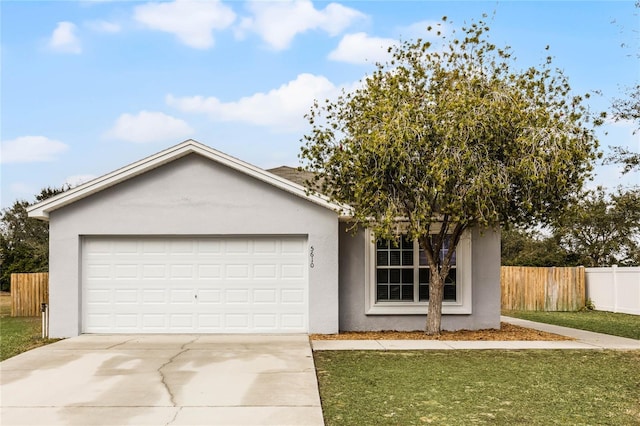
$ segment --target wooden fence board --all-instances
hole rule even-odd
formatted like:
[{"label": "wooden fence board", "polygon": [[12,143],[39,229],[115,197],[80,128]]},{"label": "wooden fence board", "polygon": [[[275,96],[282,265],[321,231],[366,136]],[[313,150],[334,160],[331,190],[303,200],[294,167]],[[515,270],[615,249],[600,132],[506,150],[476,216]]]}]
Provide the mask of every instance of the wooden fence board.
[{"label": "wooden fence board", "polygon": [[48,303],[49,299],[48,284],[49,278],[49,274],[45,272],[43,273],[17,273],[11,274],[11,317],[24,316],[28,316],[32,317],[41,315],[41,303]]},{"label": "wooden fence board", "polygon": [[547,268],[531,267],[503,266],[501,270],[501,289],[502,309],[509,310],[554,311],[575,311],[585,306],[585,271],[583,267],[551,267]]}]

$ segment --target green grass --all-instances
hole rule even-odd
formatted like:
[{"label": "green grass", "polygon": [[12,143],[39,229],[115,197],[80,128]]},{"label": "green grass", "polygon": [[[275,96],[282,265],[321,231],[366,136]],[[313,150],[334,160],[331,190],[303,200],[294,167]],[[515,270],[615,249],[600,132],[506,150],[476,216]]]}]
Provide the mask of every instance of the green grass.
[{"label": "green grass", "polygon": [[10,296],[6,293],[0,294],[0,361],[4,360],[29,350],[57,341],[58,339],[42,339],[41,317],[10,317]]},{"label": "green grass", "polygon": [[365,351],[319,351],[314,353],[326,425],[422,425],[427,424],[450,425],[489,424],[506,425],[639,425],[640,419],[640,351],[619,352],[613,351],[425,351],[391,352]]},{"label": "green grass", "polygon": [[539,322],[563,326],[640,340],[640,315],[633,315],[600,311],[562,312],[515,311],[502,311],[503,315]]}]

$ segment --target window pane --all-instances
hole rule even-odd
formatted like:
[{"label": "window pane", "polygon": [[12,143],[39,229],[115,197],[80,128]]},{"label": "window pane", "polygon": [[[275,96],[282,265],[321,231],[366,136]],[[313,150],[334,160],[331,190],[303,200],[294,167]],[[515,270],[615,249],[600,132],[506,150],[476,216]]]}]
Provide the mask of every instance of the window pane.
[{"label": "window pane", "polygon": [[389,241],[384,239],[378,239],[376,243],[378,249],[385,249],[389,247]]},{"label": "window pane", "polygon": [[401,245],[402,249],[407,249],[412,250],[413,248],[413,241],[408,239],[408,237],[403,235],[402,237],[402,241]]},{"label": "window pane", "polygon": [[430,271],[429,269],[425,268],[421,268],[419,271],[419,280],[420,284],[427,284],[429,283]]},{"label": "window pane", "polygon": [[402,285],[402,300],[409,301],[413,301],[413,286],[411,285]]},{"label": "window pane", "polygon": [[455,301],[456,299],[456,286],[454,285],[445,284],[444,289],[444,300],[449,301]]},{"label": "window pane", "polygon": [[413,252],[412,250],[406,251],[408,250],[404,250],[402,253],[402,265],[407,266],[412,266],[413,264]]},{"label": "window pane", "polygon": [[377,254],[377,265],[380,266],[388,266],[388,252],[384,251],[378,251]]},{"label": "window pane", "polygon": [[389,272],[389,282],[392,283],[400,283],[401,271],[400,269],[390,269]]},{"label": "window pane", "polygon": [[419,300],[421,301],[425,301],[429,299],[429,285],[427,284],[420,284],[419,289]]},{"label": "window pane", "polygon": [[387,300],[389,299],[388,286],[386,285],[378,285],[377,288],[377,300]]},{"label": "window pane", "polygon": [[378,269],[377,272],[377,283],[380,284],[384,284],[388,283],[388,270],[384,269]]},{"label": "window pane", "polygon": [[400,285],[391,285],[389,286],[390,290],[389,299],[392,300],[400,300]]},{"label": "window pane", "polygon": [[455,284],[456,282],[456,269],[451,269],[448,274],[448,275],[445,280],[445,284]]},{"label": "window pane", "polygon": [[421,266],[425,266],[428,264],[426,254],[424,251],[425,250],[420,249],[419,254],[419,263]]},{"label": "window pane", "polygon": [[[442,248],[440,252],[440,260],[443,261],[445,256],[448,251],[450,244],[450,240],[451,236],[447,235],[443,244]],[[456,264],[456,253],[454,252],[453,256],[452,254],[451,264],[454,265]],[[432,244],[435,245],[436,237],[437,236],[433,235],[431,237]]]},{"label": "window pane", "polygon": [[405,284],[413,284],[413,269],[403,269],[402,272],[402,283]]},{"label": "window pane", "polygon": [[391,250],[390,252],[389,265],[394,266],[399,266],[401,265],[400,260],[400,251],[398,250]]}]

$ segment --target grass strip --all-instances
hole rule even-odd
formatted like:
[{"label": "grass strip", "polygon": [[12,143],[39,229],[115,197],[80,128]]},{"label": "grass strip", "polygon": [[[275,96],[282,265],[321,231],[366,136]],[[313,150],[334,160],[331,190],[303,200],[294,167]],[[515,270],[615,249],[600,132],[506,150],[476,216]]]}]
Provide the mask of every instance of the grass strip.
[{"label": "grass strip", "polygon": [[609,351],[406,351],[400,352],[360,351],[320,351],[314,353],[326,425],[412,425],[435,424],[459,425],[480,424],[538,425],[590,425],[597,424],[640,425],[640,351],[621,352]]},{"label": "grass strip", "polygon": [[42,339],[41,334],[41,319],[37,317],[11,317],[5,316],[0,318],[0,361],[4,360],[29,350],[57,341],[58,339]]},{"label": "grass strip", "polygon": [[640,315],[632,315],[620,313],[615,313],[603,311],[591,311],[590,310],[577,312],[550,312],[528,311],[502,311],[503,315],[539,322],[607,334],[640,340]]}]

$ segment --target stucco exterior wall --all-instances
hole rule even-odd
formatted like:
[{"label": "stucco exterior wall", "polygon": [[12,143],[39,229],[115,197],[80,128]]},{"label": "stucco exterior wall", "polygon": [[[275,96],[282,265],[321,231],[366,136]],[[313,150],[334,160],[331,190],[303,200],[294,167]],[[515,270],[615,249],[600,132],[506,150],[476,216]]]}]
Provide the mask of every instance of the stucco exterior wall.
[{"label": "stucco exterior wall", "polygon": [[66,337],[78,335],[80,331],[81,305],[81,237],[91,235],[232,236],[236,235],[259,236],[297,235],[307,236],[309,247],[314,246],[314,268],[309,268],[309,325],[311,333],[334,333],[338,331],[338,222],[336,213],[222,165],[194,154],[180,159],[52,212],[50,216],[50,336],[55,337]]},{"label": "stucco exterior wall", "polygon": [[[366,276],[365,258],[367,251],[365,245],[370,243],[362,230],[353,235],[346,232],[347,224],[340,223],[340,257],[339,261],[340,273],[340,331],[362,331],[395,330],[403,331],[424,330],[426,325],[426,318],[425,314],[415,315],[366,315],[367,305],[365,298]],[[500,328],[500,231],[486,230],[482,232],[475,230],[471,234],[472,270],[472,314],[442,315],[442,330]]]}]

